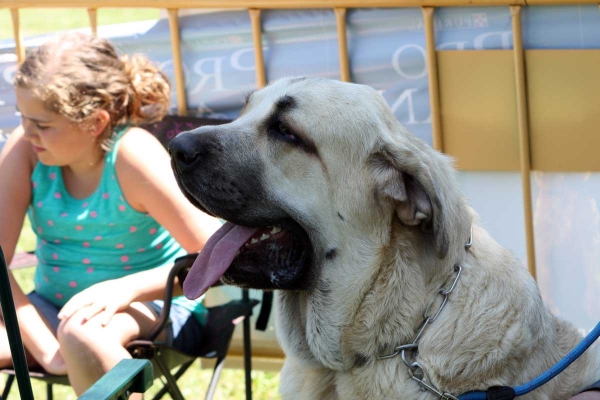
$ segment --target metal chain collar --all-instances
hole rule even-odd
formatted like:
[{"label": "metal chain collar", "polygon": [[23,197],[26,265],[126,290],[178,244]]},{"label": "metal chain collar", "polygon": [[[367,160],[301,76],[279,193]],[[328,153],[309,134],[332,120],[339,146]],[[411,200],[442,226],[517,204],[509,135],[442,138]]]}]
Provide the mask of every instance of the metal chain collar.
[{"label": "metal chain collar", "polygon": [[[414,339],[411,343],[397,346],[392,353],[385,355],[380,355],[375,358],[379,360],[392,358],[400,354],[403,362],[407,366],[410,378],[417,382],[423,389],[437,395],[440,400],[459,400],[456,396],[442,391],[438,389],[430,382],[426,371],[419,363],[415,361],[418,350],[418,342],[428,325],[434,322],[438,317],[445,306],[451,293],[453,292],[461,275],[462,269],[460,265],[455,265],[454,268],[456,275],[450,287],[447,289],[443,287],[439,289],[436,295],[426,308],[424,314],[424,321],[418,331]],[[442,301],[435,314],[429,312],[438,296],[442,296]],[[465,245],[465,249],[469,249],[472,245],[472,227],[471,227],[468,241]]]}]

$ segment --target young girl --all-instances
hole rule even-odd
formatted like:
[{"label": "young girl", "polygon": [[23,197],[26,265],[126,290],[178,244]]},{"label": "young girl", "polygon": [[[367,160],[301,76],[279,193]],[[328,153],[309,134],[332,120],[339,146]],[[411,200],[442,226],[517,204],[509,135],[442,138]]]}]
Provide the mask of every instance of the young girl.
[{"label": "young girl", "polygon": [[[17,103],[23,123],[12,133],[0,157],[0,243],[10,264],[26,212],[37,236],[36,254],[39,260],[35,275],[35,291],[25,295],[11,275],[11,280],[23,341],[29,356],[49,373],[67,374],[76,393],[81,394],[119,361],[130,356],[123,345],[147,333],[160,311],[160,302],[150,302],[161,298],[172,261],[183,253],[199,251],[211,233],[220,226],[219,222],[194,208],[182,195],[174,179],[168,154],[152,134],[133,125],[162,118],[169,106],[169,85],[165,76],[141,56],[119,59],[115,50],[106,40],[81,34],[72,34],[47,43],[31,52],[18,70],[15,80]],[[172,325],[158,338],[189,352],[199,342],[205,308],[182,297],[176,299],[171,314]],[[0,367],[11,366],[11,358],[5,327],[0,323]]]}]

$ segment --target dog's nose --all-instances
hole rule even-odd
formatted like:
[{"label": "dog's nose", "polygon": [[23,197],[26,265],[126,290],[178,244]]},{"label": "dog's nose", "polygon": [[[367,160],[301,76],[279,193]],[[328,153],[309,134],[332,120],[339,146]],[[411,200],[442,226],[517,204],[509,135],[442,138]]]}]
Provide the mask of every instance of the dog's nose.
[{"label": "dog's nose", "polygon": [[199,151],[186,140],[182,137],[177,137],[170,142],[168,146],[168,150],[171,157],[173,159],[184,169],[191,167],[199,161],[200,155]]}]

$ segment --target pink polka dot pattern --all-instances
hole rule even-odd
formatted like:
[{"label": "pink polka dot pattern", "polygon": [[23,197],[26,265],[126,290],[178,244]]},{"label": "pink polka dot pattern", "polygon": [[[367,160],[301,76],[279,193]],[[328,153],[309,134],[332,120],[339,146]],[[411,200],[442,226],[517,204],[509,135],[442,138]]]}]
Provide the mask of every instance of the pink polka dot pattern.
[{"label": "pink polka dot pattern", "polygon": [[50,172],[49,177],[51,180],[55,180],[56,178],[56,173],[51,173]]},{"label": "pink polka dot pattern", "polygon": [[[38,253],[44,266],[37,278],[40,293],[44,292],[58,304],[64,304],[71,296],[90,284],[103,280],[109,273],[122,276],[151,267],[154,259],[180,251],[176,244],[171,248],[171,241],[158,240],[159,235],[169,235],[149,213],[138,213],[127,201],[119,185],[109,179],[115,174],[114,169],[105,172],[96,192],[86,199],[74,199],[65,191],[59,166],[51,169],[38,169],[38,174],[31,179],[33,215],[32,224],[39,241],[38,245],[42,246]],[[149,254],[153,257],[142,257]]]}]

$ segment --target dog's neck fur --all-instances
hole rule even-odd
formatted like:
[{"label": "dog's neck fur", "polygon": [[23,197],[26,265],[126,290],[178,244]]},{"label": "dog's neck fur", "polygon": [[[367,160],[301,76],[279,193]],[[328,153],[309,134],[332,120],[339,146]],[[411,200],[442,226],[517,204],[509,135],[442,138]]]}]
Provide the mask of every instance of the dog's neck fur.
[{"label": "dog's neck fur", "polygon": [[[321,271],[320,285],[307,292],[280,292],[280,306],[285,309],[277,315],[281,317],[292,316],[295,320],[282,321],[278,329],[281,334],[295,340],[282,340],[282,344],[289,346],[283,350],[315,366],[320,366],[339,371],[346,371],[358,365],[375,362],[375,356],[388,352],[397,345],[411,342],[423,320],[423,312],[439,290],[446,285],[454,275],[454,265],[461,262],[465,256],[464,241],[452,243],[448,255],[441,259],[433,256],[431,234],[422,232],[420,227],[406,227],[393,215],[389,215],[391,228],[384,232],[371,233],[357,232],[352,236],[352,241],[345,243],[339,252],[340,257]],[[358,265],[370,272],[362,282],[340,280],[340,270],[349,265]],[[464,205],[465,217],[458,226],[465,234],[453,236],[467,238],[470,215]],[[322,312],[326,308],[351,311],[352,316],[341,312]],[[396,343],[382,342],[380,337],[395,337]],[[365,238],[379,238],[379,243],[368,243]],[[380,307],[382,302],[388,303],[387,307]],[[332,316],[338,316],[339,320],[330,320]],[[370,252],[356,250],[372,249]],[[342,321],[351,321],[349,326]],[[384,336],[379,331],[389,333]],[[298,341],[300,331],[302,340]]]},{"label": "dog's neck fur", "polygon": [[[423,247],[423,233],[397,225],[390,232],[388,244],[381,247],[378,258],[370,265],[371,281],[362,283],[362,289],[318,287],[309,292],[280,292],[280,316],[293,316],[278,327],[279,334],[295,340],[280,340],[287,354],[313,368],[324,368],[343,373],[356,368],[375,371],[381,363],[396,363],[403,372],[405,368],[399,356],[391,360],[377,360],[375,356],[387,353],[397,345],[411,343],[423,319],[423,312],[440,288],[446,287],[454,276],[453,267],[457,263],[464,266],[464,280],[460,280],[451,300],[438,319],[428,329],[421,342],[423,349],[419,354],[420,362],[426,367],[432,381],[441,389],[457,394],[476,389],[482,389],[504,382],[523,382],[536,376],[530,371],[540,371],[528,352],[541,351],[548,354],[546,369],[553,365],[550,361],[574,347],[578,340],[571,340],[573,327],[554,319],[540,301],[530,301],[531,296],[540,296],[535,286],[525,278],[527,271],[521,266],[501,262],[491,268],[502,270],[499,274],[523,274],[522,287],[505,287],[506,291],[499,299],[484,296],[485,285],[490,276],[484,264],[477,260],[502,259],[489,253],[499,251],[512,260],[512,255],[494,243],[487,233],[475,225],[473,253],[465,251],[464,243],[458,244],[452,260],[448,258],[431,260],[427,265],[417,262],[424,255],[410,252]],[[468,310],[486,326],[492,324],[488,310],[497,307],[507,329],[498,326],[498,347],[491,355],[482,351],[486,343],[480,341],[475,332],[461,326],[453,309],[453,302],[459,303],[458,310]],[[552,398],[566,398],[578,388],[564,384],[580,382],[580,388],[593,382],[595,371],[599,366],[594,365],[582,376],[575,376],[569,369],[544,386],[544,392],[553,393]],[[353,315],[343,314],[339,319],[352,322],[346,325],[326,319],[334,312],[323,312],[324,307],[336,307],[341,310],[339,293],[353,291]],[[520,316],[502,314],[508,298],[516,299],[514,292],[523,293],[522,303],[516,306],[524,311]],[[594,346],[576,362],[588,364],[593,353],[600,353],[600,344]],[[532,341],[538,343],[538,348],[527,348],[522,345]],[[502,370],[483,373],[486,369],[495,369],[497,364],[504,366]],[[394,337],[394,343],[382,342],[381,337]],[[452,360],[452,366],[440,365],[440,360]],[[521,332],[533,338],[525,340],[515,332]],[[446,346],[451,338],[455,338],[453,347]],[[474,358],[473,354],[482,354],[483,359]],[[487,376],[490,381],[482,381],[481,376]]]}]

